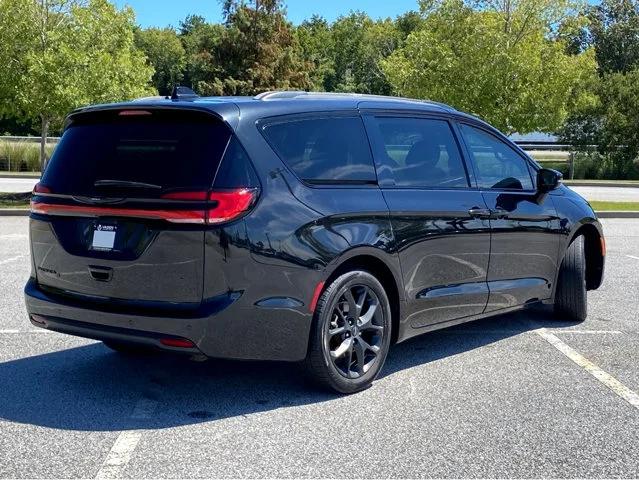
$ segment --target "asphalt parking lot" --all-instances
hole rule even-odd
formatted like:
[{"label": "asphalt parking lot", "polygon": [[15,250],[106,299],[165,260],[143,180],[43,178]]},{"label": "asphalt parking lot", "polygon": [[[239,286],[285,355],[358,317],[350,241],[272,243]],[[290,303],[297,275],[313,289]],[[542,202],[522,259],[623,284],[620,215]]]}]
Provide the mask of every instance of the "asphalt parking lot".
[{"label": "asphalt parking lot", "polygon": [[100,343],[37,330],[27,322],[21,291],[29,272],[27,217],[0,217],[0,477],[544,477],[638,477],[639,469],[639,219],[602,219],[608,243],[605,286],[589,295],[589,318],[579,325],[554,320],[541,308],[427,334],[394,347],[381,376],[369,390],[346,398],[319,392],[301,380],[297,366],[288,364],[215,361],[198,362],[172,357],[123,358]]}]

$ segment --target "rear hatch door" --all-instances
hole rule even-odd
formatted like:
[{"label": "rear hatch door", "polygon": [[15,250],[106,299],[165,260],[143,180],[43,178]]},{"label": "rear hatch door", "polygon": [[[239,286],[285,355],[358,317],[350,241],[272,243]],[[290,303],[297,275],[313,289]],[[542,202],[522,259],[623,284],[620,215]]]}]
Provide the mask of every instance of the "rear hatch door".
[{"label": "rear hatch door", "polygon": [[204,238],[209,192],[231,134],[230,129],[220,120],[207,113],[191,110],[137,108],[139,109],[96,111],[73,116],[32,198],[31,235],[38,284],[44,289],[68,295],[198,306],[202,299],[204,256]]}]

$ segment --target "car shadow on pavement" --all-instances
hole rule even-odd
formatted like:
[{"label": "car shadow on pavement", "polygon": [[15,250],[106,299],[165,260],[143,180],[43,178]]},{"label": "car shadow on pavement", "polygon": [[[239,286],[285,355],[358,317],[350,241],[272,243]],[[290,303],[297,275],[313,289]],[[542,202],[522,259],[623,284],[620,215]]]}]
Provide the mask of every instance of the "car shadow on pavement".
[{"label": "car shadow on pavement", "polygon": [[[211,360],[204,362],[195,362],[183,357],[170,355],[126,356],[110,351],[101,342],[86,345],[0,363],[0,420],[58,429],[88,431],[113,431],[143,428],[166,428],[246,415],[280,408],[337,400],[338,395],[319,390],[304,380],[300,365],[287,363]],[[574,324],[552,320],[544,310],[531,310],[479,321],[420,336],[392,347],[379,381],[400,371],[485,346],[542,326],[558,328]],[[142,421],[131,417],[136,404],[144,398],[157,401],[157,409],[150,419]],[[54,336],[30,334],[44,344]],[[14,341],[24,341],[23,337],[16,336]]]}]

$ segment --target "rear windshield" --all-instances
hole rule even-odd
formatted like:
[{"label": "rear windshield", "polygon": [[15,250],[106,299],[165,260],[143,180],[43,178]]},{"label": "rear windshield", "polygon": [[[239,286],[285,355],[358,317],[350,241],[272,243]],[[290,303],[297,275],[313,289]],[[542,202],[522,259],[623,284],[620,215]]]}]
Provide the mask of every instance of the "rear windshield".
[{"label": "rear windshield", "polygon": [[[97,116],[89,116],[74,123],[66,130],[47,167],[41,182],[55,193],[93,196],[123,194],[128,197],[158,195],[166,191],[181,190],[207,189],[211,186],[221,158],[229,140],[230,132],[221,122],[201,113],[156,111],[150,111],[141,115],[121,115],[114,111]],[[122,186],[122,182],[133,182],[150,185],[134,185]]]}]

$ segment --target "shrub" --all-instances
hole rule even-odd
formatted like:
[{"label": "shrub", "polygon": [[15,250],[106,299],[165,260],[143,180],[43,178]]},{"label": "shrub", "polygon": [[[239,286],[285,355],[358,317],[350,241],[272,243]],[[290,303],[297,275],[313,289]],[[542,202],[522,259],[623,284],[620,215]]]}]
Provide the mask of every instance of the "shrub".
[{"label": "shrub", "polygon": [[[20,172],[29,171],[36,172],[40,170],[39,161],[39,151],[40,147],[38,143],[25,141],[9,141],[0,139],[0,171],[7,171]],[[55,149],[55,145],[48,144],[46,147],[47,155],[49,158]]]}]

